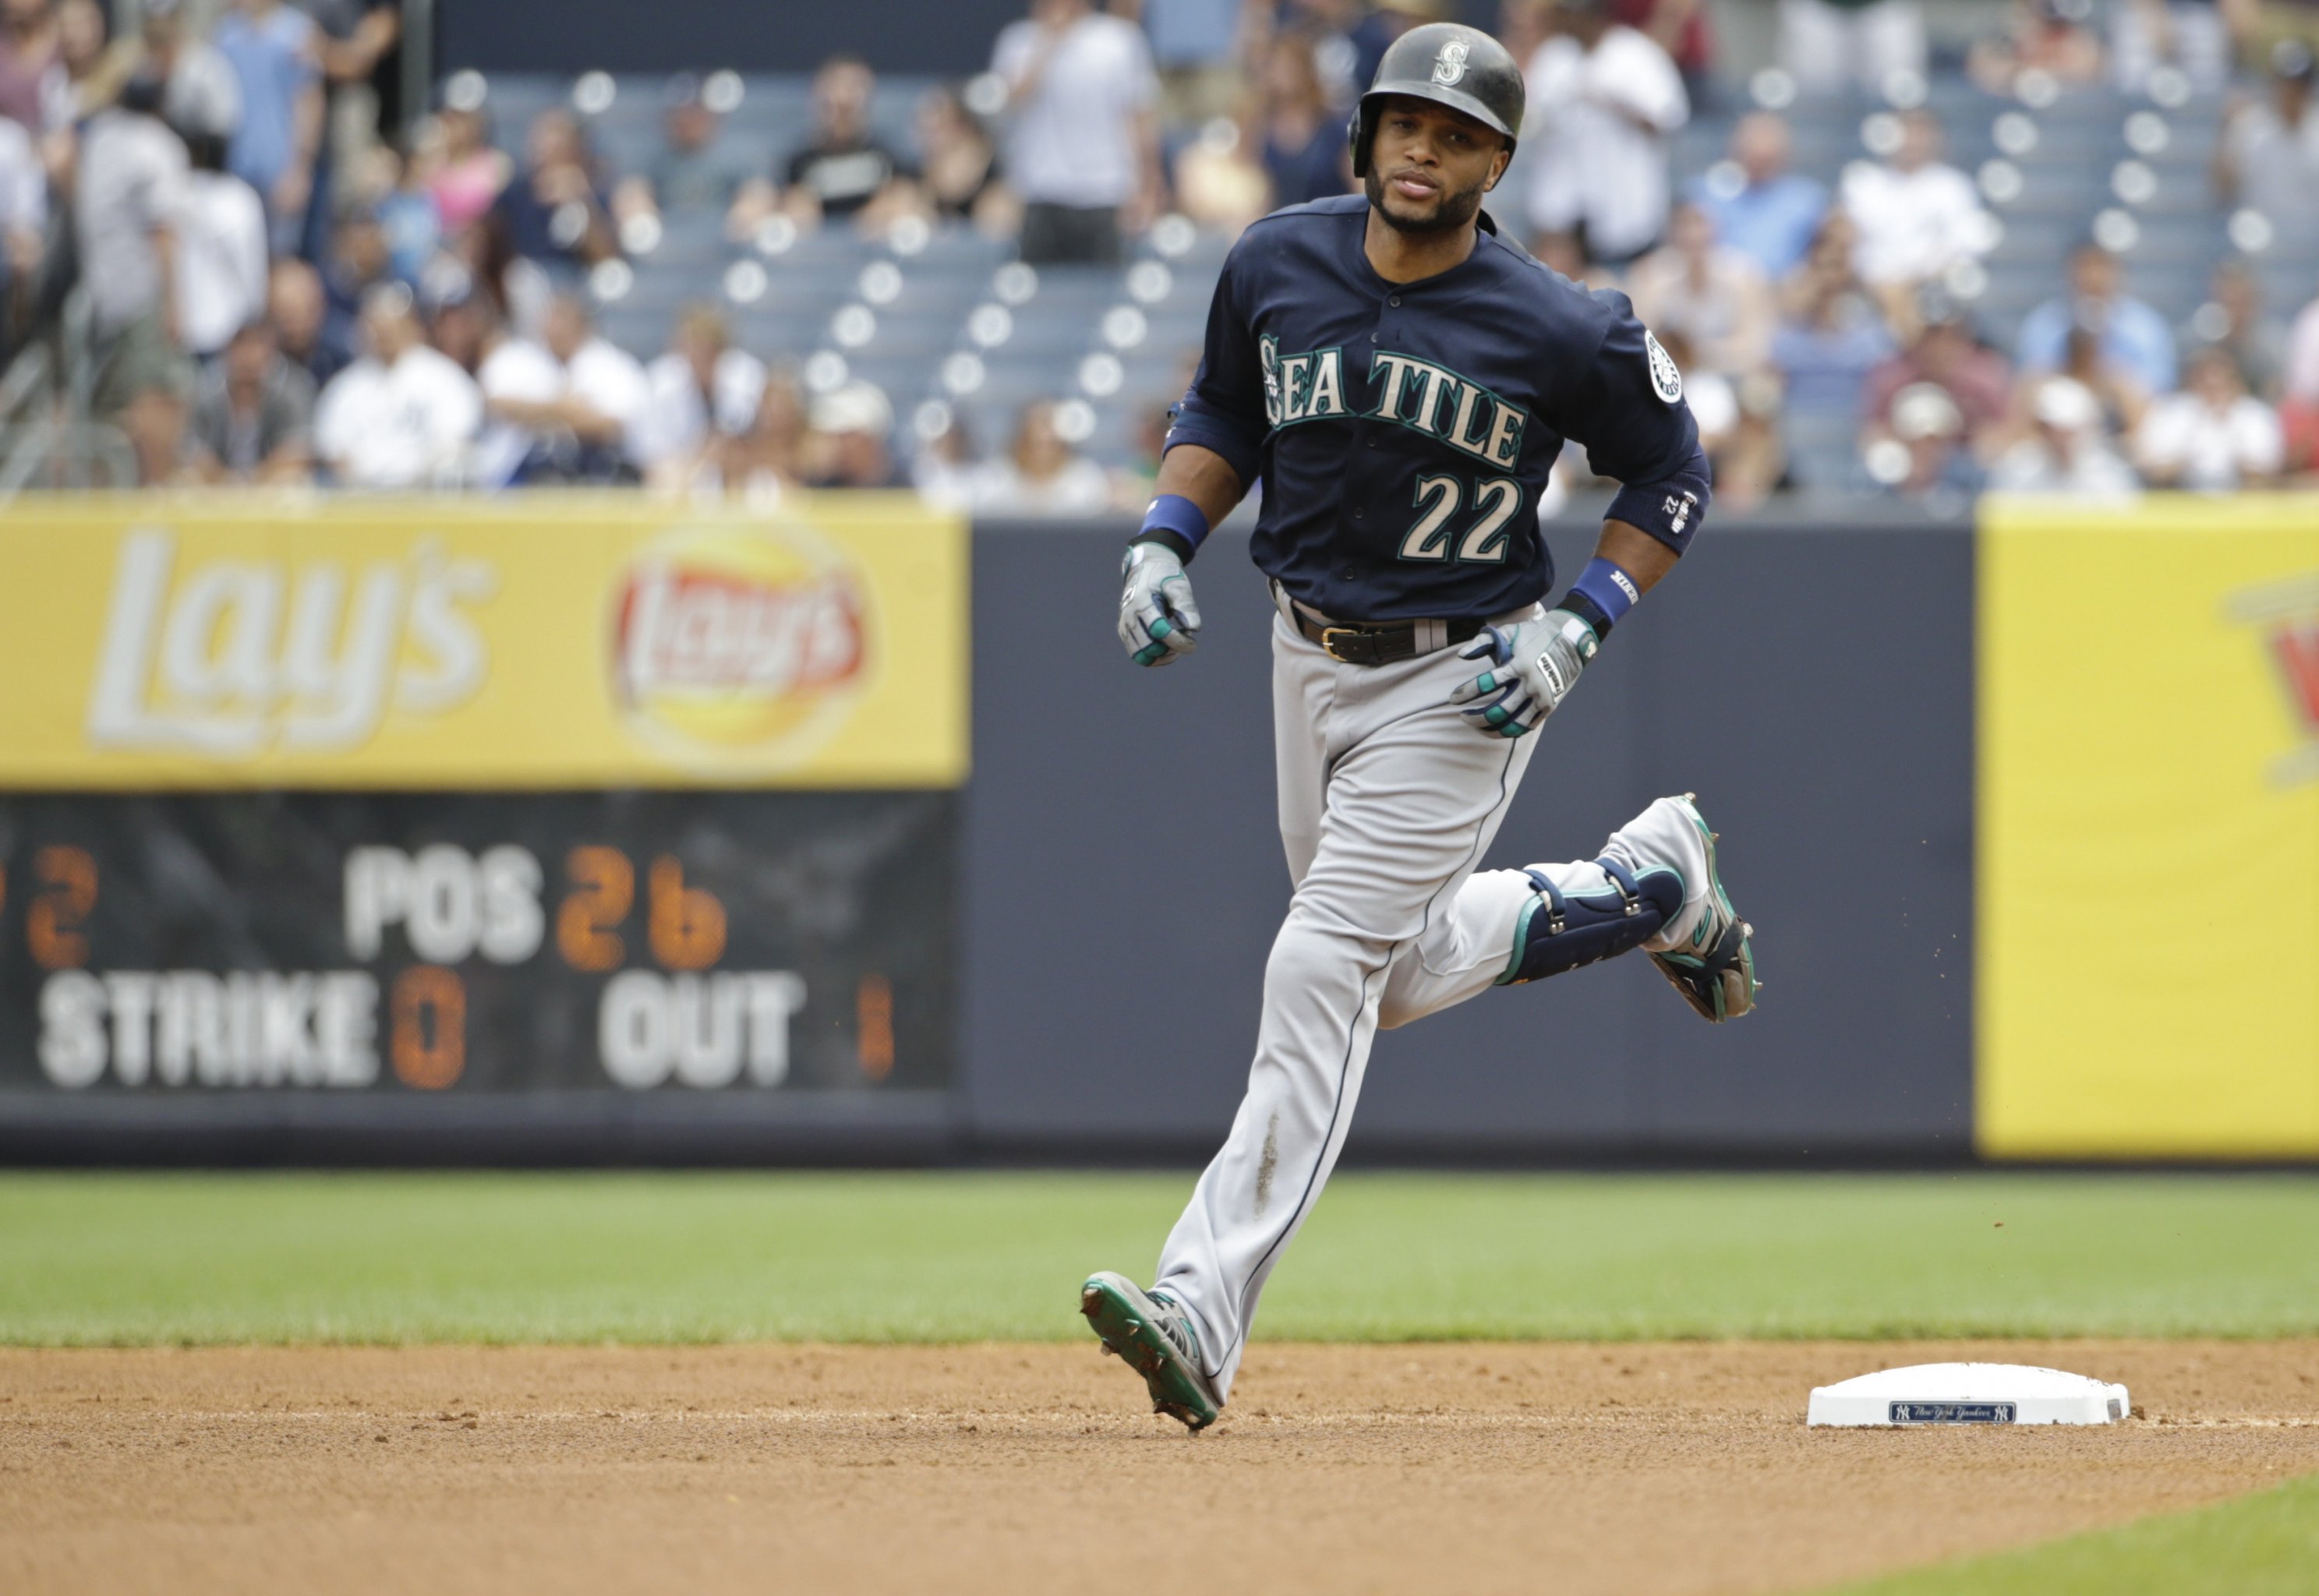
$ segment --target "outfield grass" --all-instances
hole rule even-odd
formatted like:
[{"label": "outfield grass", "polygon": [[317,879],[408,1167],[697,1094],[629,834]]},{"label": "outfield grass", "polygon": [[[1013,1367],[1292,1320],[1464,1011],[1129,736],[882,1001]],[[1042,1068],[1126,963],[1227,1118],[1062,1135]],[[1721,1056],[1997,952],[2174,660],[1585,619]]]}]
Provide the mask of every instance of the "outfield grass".
[{"label": "outfield grass", "polygon": [[[1190,1185],[1184,1175],[0,1175],[0,1341],[21,1344],[819,1339],[872,1341],[1076,1338],[1075,1285],[1096,1267],[1146,1275]],[[1960,1175],[1945,1177],[1347,1177],[1333,1184],[1265,1300],[1265,1332],[1284,1339],[2287,1335],[2319,1333],[2319,1180],[2293,1177],[2156,1177]]]},{"label": "outfield grass", "polygon": [[1927,1567],[1845,1587],[1827,1596],[2307,1596],[2319,1588],[2319,1474],[2197,1510],[2142,1519],[2121,1528],[2037,1545],[2019,1550]]}]

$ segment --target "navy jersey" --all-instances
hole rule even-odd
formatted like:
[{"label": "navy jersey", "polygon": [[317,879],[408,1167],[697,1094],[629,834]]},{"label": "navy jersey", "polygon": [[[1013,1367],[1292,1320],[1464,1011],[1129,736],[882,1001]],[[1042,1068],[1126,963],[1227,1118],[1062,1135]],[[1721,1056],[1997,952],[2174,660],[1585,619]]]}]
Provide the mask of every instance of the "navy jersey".
[{"label": "navy jersey", "polygon": [[1486,219],[1468,260],[1435,276],[1397,285],[1377,276],[1363,252],[1367,201],[1349,194],[1279,212],[1250,226],[1228,257],[1211,305],[1203,361],[1167,440],[1217,452],[1263,494],[1252,550],[1257,564],[1299,600],[1334,618],[1360,621],[1498,616],[1542,599],[1553,580],[1537,507],[1566,438],[1585,446],[1594,471],[1625,484],[1611,511],[1681,552],[1706,509],[1709,472],[1675,369],[1618,293],[1588,293],[1498,238]]}]

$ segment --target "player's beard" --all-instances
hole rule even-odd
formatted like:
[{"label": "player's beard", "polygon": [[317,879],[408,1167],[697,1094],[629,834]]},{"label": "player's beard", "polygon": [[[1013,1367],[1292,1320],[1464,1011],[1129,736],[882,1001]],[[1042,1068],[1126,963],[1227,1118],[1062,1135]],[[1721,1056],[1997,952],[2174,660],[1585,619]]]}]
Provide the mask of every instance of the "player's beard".
[{"label": "player's beard", "polygon": [[1399,215],[1387,207],[1384,176],[1373,163],[1365,178],[1365,193],[1371,209],[1391,228],[1404,234],[1421,235],[1457,230],[1471,223],[1478,213],[1488,185],[1486,178],[1461,190],[1444,190],[1430,212],[1421,216]]}]

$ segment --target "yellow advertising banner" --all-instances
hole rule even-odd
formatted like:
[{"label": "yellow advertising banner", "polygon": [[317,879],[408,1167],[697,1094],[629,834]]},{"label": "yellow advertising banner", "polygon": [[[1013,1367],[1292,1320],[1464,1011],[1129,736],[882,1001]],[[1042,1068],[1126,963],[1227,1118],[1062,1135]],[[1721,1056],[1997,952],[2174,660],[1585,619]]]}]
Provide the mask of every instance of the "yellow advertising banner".
[{"label": "yellow advertising banner", "polygon": [[2164,496],[2111,510],[2006,500],[1983,505],[1979,559],[1977,1140],[1983,1153],[2000,1158],[2300,1157],[2319,1153],[2319,498],[2206,500]]},{"label": "yellow advertising banner", "polygon": [[26,496],[0,514],[0,789],[795,787],[922,788],[959,784],[968,764],[968,538],[964,524],[898,494],[817,500],[773,517],[601,493],[491,500]]}]

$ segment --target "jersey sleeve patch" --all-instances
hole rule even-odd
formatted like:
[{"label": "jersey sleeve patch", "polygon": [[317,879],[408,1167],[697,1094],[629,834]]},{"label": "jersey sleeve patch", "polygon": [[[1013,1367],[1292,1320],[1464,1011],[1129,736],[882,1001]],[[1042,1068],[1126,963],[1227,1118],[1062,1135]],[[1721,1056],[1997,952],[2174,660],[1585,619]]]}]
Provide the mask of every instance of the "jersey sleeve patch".
[{"label": "jersey sleeve patch", "polygon": [[1653,391],[1662,401],[1671,407],[1683,400],[1682,376],[1678,367],[1652,334],[1646,330],[1645,342]]}]

